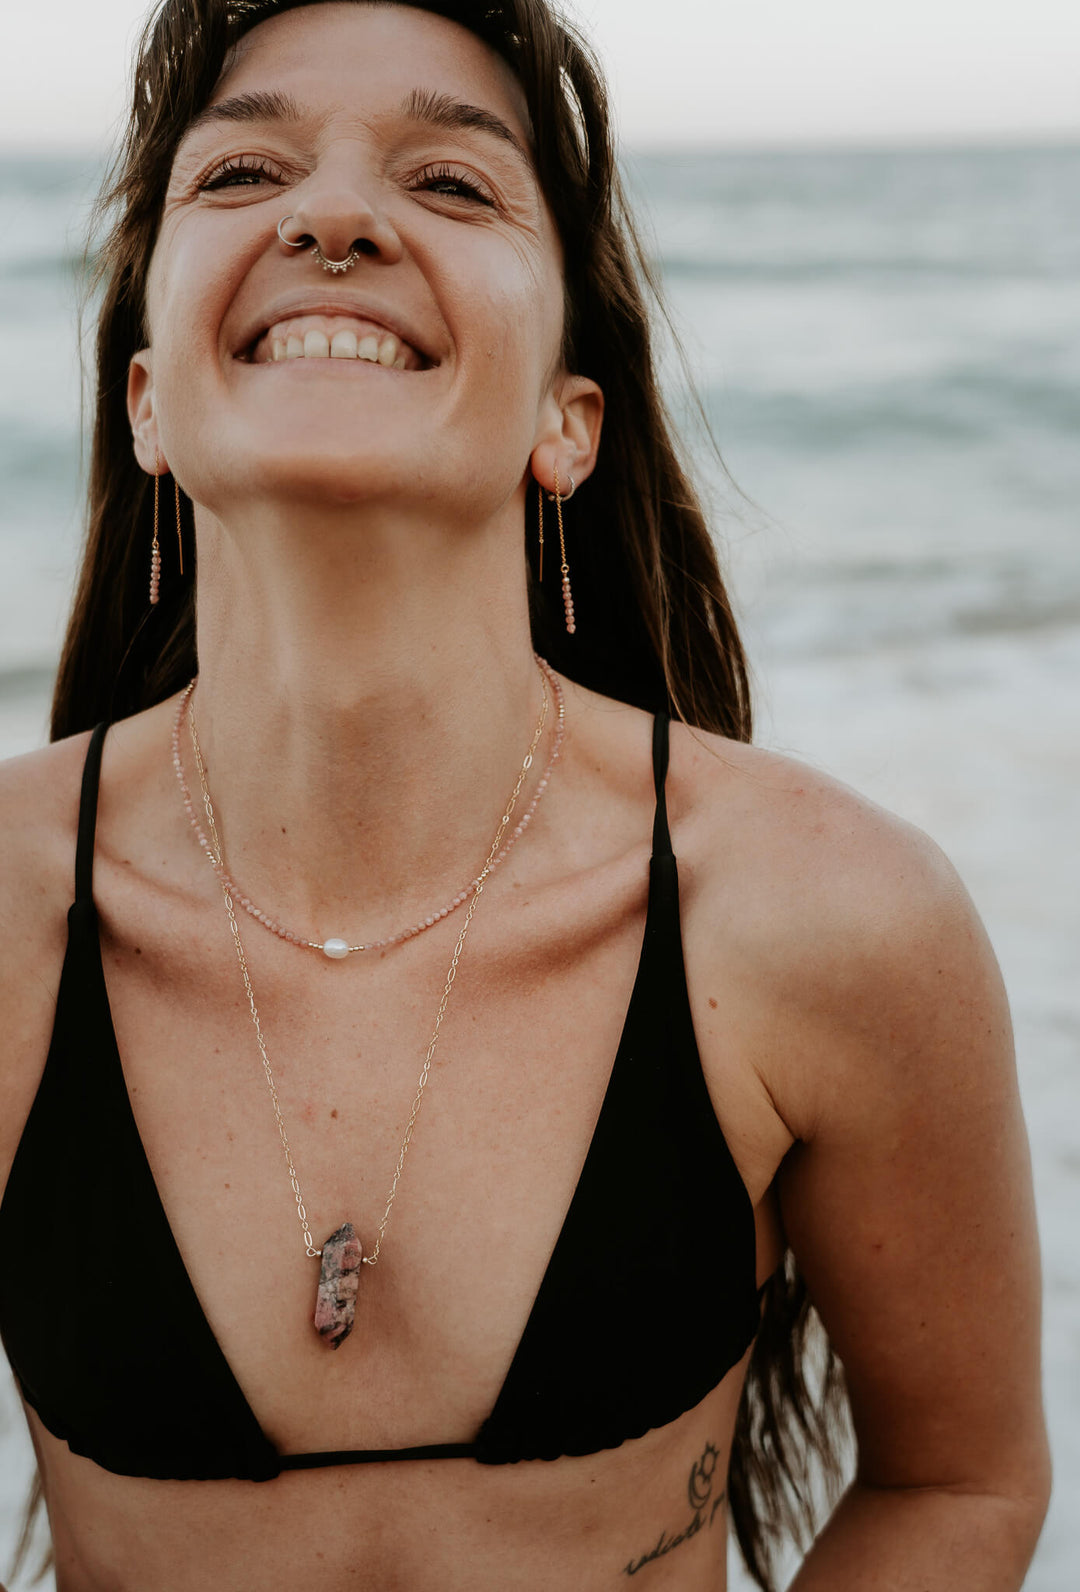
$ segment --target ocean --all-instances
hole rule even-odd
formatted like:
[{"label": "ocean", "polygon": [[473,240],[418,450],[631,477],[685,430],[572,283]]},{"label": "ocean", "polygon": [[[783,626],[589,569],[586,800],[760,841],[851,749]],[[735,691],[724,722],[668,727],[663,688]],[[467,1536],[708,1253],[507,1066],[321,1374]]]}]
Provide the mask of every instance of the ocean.
[{"label": "ocean", "polygon": [[[1012,1000],[1043,1238],[1046,1281],[1046,1390],[1056,1469],[1055,1501],[1027,1586],[1030,1592],[1073,1592],[1080,1560],[1080,1366],[1080,855],[1075,838],[1080,756],[1080,147],[960,150],[636,154],[626,164],[684,357],[671,342],[664,357],[671,399],[699,465],[755,669],[760,740],[828,770],[925,828],[950,854],[990,929]],[[0,161],[0,329],[5,356],[0,399],[0,756],[39,745],[78,543],[81,435],[74,269],[95,163],[28,156]],[[0,1580],[30,1464],[8,1383],[0,1407]],[[712,450],[687,385],[694,383],[720,454]]]}]

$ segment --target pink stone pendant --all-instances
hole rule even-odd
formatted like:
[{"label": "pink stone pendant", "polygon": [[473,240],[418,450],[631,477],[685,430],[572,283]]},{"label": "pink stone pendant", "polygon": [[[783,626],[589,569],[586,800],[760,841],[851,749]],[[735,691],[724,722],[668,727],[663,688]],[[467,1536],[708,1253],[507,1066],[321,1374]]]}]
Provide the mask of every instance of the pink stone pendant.
[{"label": "pink stone pendant", "polygon": [[363,1252],[361,1242],[351,1223],[346,1222],[326,1240],[322,1248],[321,1266],[314,1320],[315,1327],[324,1343],[333,1349],[338,1348],[348,1336],[353,1326]]}]

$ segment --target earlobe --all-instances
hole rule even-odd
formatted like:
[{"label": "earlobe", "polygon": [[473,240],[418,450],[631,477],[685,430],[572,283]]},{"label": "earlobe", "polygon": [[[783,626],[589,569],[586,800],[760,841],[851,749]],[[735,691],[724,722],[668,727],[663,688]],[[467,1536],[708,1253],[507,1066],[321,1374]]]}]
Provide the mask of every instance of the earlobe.
[{"label": "earlobe", "polygon": [[136,457],[141,468],[149,474],[155,474],[159,468],[160,447],[154,407],[151,356],[149,348],[134,354],[129,365],[127,387],[127,407]]}]

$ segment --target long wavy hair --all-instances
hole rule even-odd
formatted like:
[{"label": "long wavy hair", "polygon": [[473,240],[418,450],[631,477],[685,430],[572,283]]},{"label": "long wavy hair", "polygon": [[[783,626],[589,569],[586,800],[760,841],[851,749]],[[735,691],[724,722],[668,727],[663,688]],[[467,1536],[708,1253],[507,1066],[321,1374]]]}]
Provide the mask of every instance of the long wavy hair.
[{"label": "long wavy hair", "polygon": [[[455,21],[483,40],[511,66],[527,98],[538,178],[561,237],[565,260],[565,367],[596,380],[607,398],[603,438],[594,476],[565,510],[570,535],[577,519],[589,532],[575,538],[574,591],[580,631],[568,638],[532,566],[530,582],[534,644],[558,670],[604,694],[744,742],[751,738],[751,711],[746,661],[702,507],[682,460],[658,385],[651,322],[663,305],[619,181],[603,78],[586,43],[546,0],[398,0]],[[317,0],[163,0],[146,25],[135,69],[130,120],[96,210],[93,288],[99,308],[86,544],[55,690],[52,717],[53,739],[145,709],[173,694],[197,672],[195,623],[196,565],[191,506],[184,500],[184,576],[171,538],[165,538],[161,604],[149,608],[146,581],[152,522],[152,485],[134,459],[125,396],[129,359],[149,342],[145,313],[146,280],[175,149],[188,125],[210,99],[235,42],[262,20]],[[815,1476],[838,1477],[836,1423],[843,1402],[841,1378],[790,1252],[768,1287],[737,1424],[728,1478],[733,1527],[750,1573],[764,1592],[775,1592],[778,1558],[786,1537],[804,1538],[813,1529]]]}]

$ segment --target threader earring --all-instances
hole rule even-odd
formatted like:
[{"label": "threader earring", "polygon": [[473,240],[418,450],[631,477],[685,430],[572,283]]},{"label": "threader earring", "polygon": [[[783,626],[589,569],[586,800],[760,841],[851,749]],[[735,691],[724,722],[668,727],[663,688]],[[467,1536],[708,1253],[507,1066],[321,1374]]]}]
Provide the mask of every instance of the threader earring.
[{"label": "threader earring", "polygon": [[[564,604],[566,628],[567,632],[572,635],[576,632],[576,623],[566,553],[562,506],[564,499],[560,489],[560,480],[557,464],[554,469],[555,497],[559,536],[561,560],[562,592]],[[572,474],[569,478],[570,489],[564,500],[569,500],[576,489]]]},{"label": "threader earring", "polygon": [[[160,455],[156,455],[155,463],[154,482],[153,532],[150,576],[149,599],[151,605],[157,605],[160,597],[161,553],[159,538],[159,509],[161,461]],[[183,544],[179,485],[174,475],[174,490],[175,512],[179,562],[179,572],[183,576]]]},{"label": "threader earring", "polygon": [[160,592],[161,553],[158,535],[159,519],[159,502],[160,458],[155,459],[153,517],[153,534],[150,573],[149,600],[151,605],[158,605]]},{"label": "threader earring", "polygon": [[178,483],[174,474],[174,493],[176,528],[178,546],[179,572],[182,577],[184,572],[183,561],[183,544],[181,518],[180,491]]}]

